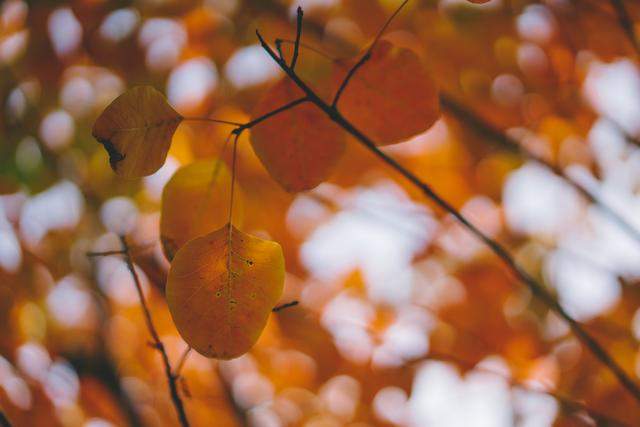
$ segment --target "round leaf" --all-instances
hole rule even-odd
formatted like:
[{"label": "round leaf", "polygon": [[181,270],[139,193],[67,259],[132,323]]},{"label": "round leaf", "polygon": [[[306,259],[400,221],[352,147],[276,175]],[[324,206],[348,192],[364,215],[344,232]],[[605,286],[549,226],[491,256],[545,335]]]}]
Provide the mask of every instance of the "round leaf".
[{"label": "round leaf", "polygon": [[169,105],[163,95],[153,87],[147,86],[137,86],[116,98],[103,112],[96,121],[93,128],[92,135],[106,148],[112,169],[119,175],[123,177],[137,177],[149,175],[156,171],[164,164],[171,142],[172,136],[183,118]]},{"label": "round leaf", "polygon": [[247,352],[254,345],[265,326],[269,315],[282,294],[284,281],[284,258],[280,245],[275,242],[262,240],[242,232],[229,224],[216,231],[190,241],[177,252],[172,263],[167,282],[166,295],[170,311],[178,330],[187,343],[198,352],[208,357],[226,359],[238,357]]},{"label": "round leaf", "polygon": [[[306,102],[271,117],[255,126],[251,130],[251,143],[257,155],[271,176],[287,191],[294,192],[312,189],[328,178],[344,149],[344,136],[342,131],[313,104]],[[302,91],[287,78],[278,82],[266,95],[257,106],[253,119],[259,117],[303,96]]]},{"label": "round leaf", "polygon": [[[229,205],[231,201],[230,192],[231,177],[229,171],[224,162],[217,160],[200,160],[180,168],[172,177],[163,189],[160,226],[160,233],[164,251],[169,260],[173,259],[175,252],[187,242],[193,238],[207,234],[223,226],[228,220]],[[240,197],[236,197],[234,203],[234,223],[240,223],[242,216]],[[236,196],[238,196],[238,190],[236,185]]]},{"label": "round leaf", "polygon": [[[389,41],[381,40],[374,48],[368,61],[357,71],[342,94],[338,106],[341,113],[353,124],[380,145],[386,145],[400,142],[425,131],[433,125],[439,116],[439,101],[437,89],[434,81],[417,55],[409,49],[393,46]],[[342,67],[337,74],[337,82],[342,82],[346,75],[347,69]]]}]

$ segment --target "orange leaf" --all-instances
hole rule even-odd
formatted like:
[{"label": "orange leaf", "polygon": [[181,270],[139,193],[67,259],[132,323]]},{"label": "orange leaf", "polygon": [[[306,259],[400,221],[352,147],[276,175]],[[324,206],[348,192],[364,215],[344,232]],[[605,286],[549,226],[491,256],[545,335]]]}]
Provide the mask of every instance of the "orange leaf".
[{"label": "orange leaf", "polygon": [[151,86],[137,86],[116,98],[103,112],[96,121],[93,128],[92,134],[105,148],[109,155],[111,167],[119,175],[123,177],[137,177],[149,175],[156,171],[164,164],[173,134],[183,118],[167,102],[163,95]]},{"label": "orange leaf", "polygon": [[[328,178],[344,149],[344,139],[342,131],[313,104],[306,102],[267,119],[251,129],[251,143],[257,155],[271,176],[287,191],[294,192],[312,189]],[[288,79],[283,79],[270,90],[257,106],[253,119],[259,117],[303,96],[302,91]]]},{"label": "orange leaf", "polygon": [[242,232],[229,224],[216,231],[188,242],[176,254],[169,273],[166,290],[167,302],[178,331],[189,345],[204,356],[221,359],[232,359],[246,353],[254,345],[265,326],[269,315],[282,294],[284,281],[284,259],[281,247],[278,243],[260,239]]},{"label": "orange leaf", "polygon": [[[164,188],[162,200],[160,228],[161,239],[165,254],[169,260],[173,259],[175,252],[187,242],[193,238],[207,234],[223,226],[228,220],[229,203],[231,203],[230,190],[231,176],[224,162],[217,160],[200,160],[180,168],[172,177]],[[234,223],[238,224],[242,218],[242,213],[240,197],[236,197],[234,204]],[[236,185],[236,196],[239,190]]]},{"label": "orange leaf", "polygon": [[[439,117],[439,103],[438,92],[433,80],[417,55],[409,49],[394,46],[389,41],[381,40],[374,48],[370,58],[356,73],[344,91],[337,106],[344,116],[379,145],[387,145],[401,142],[430,128]],[[342,67],[336,75],[338,82],[342,82],[348,70]]]}]

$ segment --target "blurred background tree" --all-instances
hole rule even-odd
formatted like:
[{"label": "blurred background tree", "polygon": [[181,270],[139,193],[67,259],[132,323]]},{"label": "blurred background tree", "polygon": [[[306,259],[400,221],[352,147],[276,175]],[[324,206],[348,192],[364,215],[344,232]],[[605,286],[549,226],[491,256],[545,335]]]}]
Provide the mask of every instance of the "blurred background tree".
[{"label": "blurred background tree", "polygon": [[[134,85],[155,85],[181,115],[245,122],[281,72],[256,41],[256,27],[269,40],[295,37],[295,7],[305,8],[304,43],[320,51],[302,48],[298,71],[309,79],[330,73],[331,59],[351,58],[365,48],[400,2],[396,0],[238,0],[36,1],[3,0],[0,12],[0,409],[13,426],[178,426],[162,361],[151,343],[132,276],[121,254],[89,257],[86,252],[120,251],[119,235],[128,234],[133,266],[171,364],[180,373],[176,383],[192,426],[368,426],[459,426],[638,425],[640,405],[580,343],[565,324],[516,281],[492,253],[399,176],[350,139],[331,179],[309,192],[289,195],[272,180],[252,150],[245,132],[238,142],[238,183],[242,187],[243,230],[282,244],[287,268],[283,301],[301,303],[273,314],[256,347],[236,360],[220,362],[189,352],[174,326],[163,294],[169,265],[158,239],[162,189],[179,166],[220,155],[229,127],[203,121],[180,124],[163,168],[141,180],[121,179],[110,170],[107,154],[90,134],[97,115],[120,94]],[[640,374],[640,291],[640,167],[640,74],[635,19],[640,19],[640,4],[621,0],[492,0],[479,4],[465,0],[412,0],[388,29],[385,37],[420,54],[440,87],[443,115],[427,132],[383,150],[432,186],[490,236],[509,248],[526,270],[553,292],[565,310],[584,324],[635,381]]]}]

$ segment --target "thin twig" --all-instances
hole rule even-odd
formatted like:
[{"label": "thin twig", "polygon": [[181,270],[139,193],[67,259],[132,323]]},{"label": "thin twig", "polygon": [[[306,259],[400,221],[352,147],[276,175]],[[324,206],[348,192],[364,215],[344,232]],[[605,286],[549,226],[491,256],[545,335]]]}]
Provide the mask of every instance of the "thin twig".
[{"label": "thin twig", "polygon": [[593,354],[599,360],[609,369],[625,388],[640,402],[640,388],[626,373],[600,344],[559,304],[551,293],[514,260],[509,251],[499,243],[481,231],[448,202],[437,193],[426,183],[395,160],[380,150],[374,142],[342,116],[336,108],[323,101],[284,61],[280,60],[276,54],[269,46],[258,31],[255,32],[263,48],[297,86],[306,94],[308,99],[329,117],[334,122],[340,126],[362,144],[367,149],[400,174],[440,207],[456,219],[499,257],[518,279],[524,283],[549,309],[557,314],[567,322],[574,333]]},{"label": "thin twig", "polygon": [[273,312],[279,312],[286,309],[296,306],[299,304],[299,301],[295,300],[288,303],[282,304],[273,308],[272,311]]},{"label": "thin twig", "polygon": [[497,142],[502,146],[510,150],[519,152],[528,158],[535,161],[548,169],[556,175],[562,178],[584,197],[595,205],[621,228],[637,241],[640,242],[640,231],[626,220],[614,209],[590,190],[569,176],[565,174],[561,168],[527,149],[493,125],[485,121],[472,111],[446,94],[441,94],[440,98],[440,102],[443,107],[458,118],[462,122],[472,127],[482,134]]},{"label": "thin twig", "polygon": [[290,68],[294,71],[298,59],[300,43],[302,29],[303,9],[298,5],[297,12],[296,40],[294,46],[294,50]]},{"label": "thin twig", "polygon": [[373,50],[386,30],[393,20],[400,12],[408,2],[410,0],[405,0],[387,20],[377,34],[374,40],[363,56],[360,59],[349,71],[337,91],[331,104],[332,108],[336,108],[339,100],[349,83],[358,70],[370,59]]},{"label": "thin twig", "polygon": [[178,378],[181,376],[181,372],[191,352],[192,349],[189,345],[184,351],[181,356],[178,363],[175,368],[173,373],[174,377]]},{"label": "thin twig", "polygon": [[634,25],[633,21],[626,8],[623,0],[610,0],[610,3],[616,13],[620,27],[622,28],[633,47],[637,55],[640,55],[640,43],[634,29]]},{"label": "thin twig", "polygon": [[155,327],[143,293],[142,286],[131,257],[128,244],[125,236],[120,236],[125,262],[134,282],[147,327],[153,342],[153,347],[158,350],[161,356],[170,391],[170,395],[180,423],[182,427],[189,427],[189,423],[182,400],[179,394],[176,382],[176,378],[173,373],[167,353]]},{"label": "thin twig", "polygon": [[122,250],[110,250],[112,251],[94,252],[87,252],[86,255],[88,257],[92,257],[90,258],[97,257],[102,257],[116,255],[122,255],[126,253]]},{"label": "thin twig", "polygon": [[240,126],[243,124],[238,122],[223,120],[204,117],[184,117],[183,120],[186,121],[197,121],[206,122],[236,126]]}]

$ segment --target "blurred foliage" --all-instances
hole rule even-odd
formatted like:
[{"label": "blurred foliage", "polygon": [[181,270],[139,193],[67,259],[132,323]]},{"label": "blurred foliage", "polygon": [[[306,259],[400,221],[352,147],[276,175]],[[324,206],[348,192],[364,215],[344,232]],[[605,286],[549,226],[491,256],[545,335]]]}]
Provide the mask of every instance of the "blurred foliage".
[{"label": "blurred foliage", "polygon": [[[92,125],[106,106],[129,87],[152,84],[182,116],[245,122],[254,114],[260,99],[281,74],[256,44],[255,28],[269,40],[295,38],[295,4],[276,0],[103,0],[39,1],[2,0],[0,10],[0,408],[14,426],[178,426],[159,355],[151,346],[131,276],[120,256],[87,257],[87,252],[120,250],[118,235],[126,232],[155,324],[174,367],[186,348],[171,319],[164,294],[168,268],[158,233],[162,188],[179,166],[219,156],[229,163],[231,151],[221,152],[230,127],[202,121],[183,122],[176,131],[166,164],[153,176],[135,180],[119,178],[110,168],[107,154],[91,135]],[[192,426],[541,425],[638,425],[640,406],[545,307],[519,285],[489,251],[351,139],[327,184],[296,196],[283,191],[263,167],[244,133],[238,141],[237,180],[242,189],[243,231],[280,243],[287,264],[283,303],[299,299],[300,304],[273,314],[255,348],[237,360],[219,362],[191,353],[185,361],[178,383]],[[637,55],[611,2],[602,0],[493,0],[478,6],[464,0],[412,0],[390,27],[385,37],[419,54],[442,91],[598,193],[626,219],[639,226],[638,139],[640,135],[640,81]],[[385,149],[511,251],[609,351],[634,379],[638,380],[640,245],[561,180],[445,111],[432,128],[408,141]],[[297,71],[308,80],[330,75],[329,59],[349,59],[366,47],[399,3],[394,0],[305,0],[304,43],[320,50],[302,49]],[[623,1],[630,18],[640,20],[640,3]]]}]

